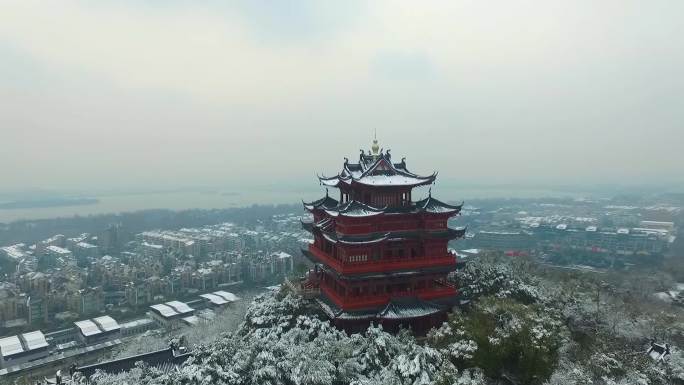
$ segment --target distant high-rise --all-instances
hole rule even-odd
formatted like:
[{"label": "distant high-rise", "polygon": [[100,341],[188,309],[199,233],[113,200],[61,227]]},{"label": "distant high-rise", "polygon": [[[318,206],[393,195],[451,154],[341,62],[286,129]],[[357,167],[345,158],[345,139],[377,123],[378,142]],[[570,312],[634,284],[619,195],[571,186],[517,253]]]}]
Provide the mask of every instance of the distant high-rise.
[{"label": "distant high-rise", "polygon": [[373,322],[381,323],[388,329],[396,329],[401,325],[410,326],[419,331],[424,331],[442,322],[446,312],[456,301],[457,288],[447,280],[447,275],[456,268],[456,256],[448,251],[448,241],[464,235],[465,229],[452,229],[447,226],[448,219],[460,212],[461,205],[455,206],[444,203],[430,196],[418,201],[412,201],[412,188],[433,184],[437,175],[420,176],[407,170],[405,159],[398,163],[392,163],[389,149],[383,153],[375,139],[370,153],[361,152],[358,163],[350,163],[346,158],[341,172],[332,178],[319,177],[321,184],[327,188],[339,188],[339,201],[328,195],[316,201],[303,204],[313,216],[313,221],[303,221],[303,227],[314,235],[314,240],[303,253],[317,265],[308,275],[305,287],[318,288],[320,293],[316,300],[335,324],[349,331],[361,330]]}]

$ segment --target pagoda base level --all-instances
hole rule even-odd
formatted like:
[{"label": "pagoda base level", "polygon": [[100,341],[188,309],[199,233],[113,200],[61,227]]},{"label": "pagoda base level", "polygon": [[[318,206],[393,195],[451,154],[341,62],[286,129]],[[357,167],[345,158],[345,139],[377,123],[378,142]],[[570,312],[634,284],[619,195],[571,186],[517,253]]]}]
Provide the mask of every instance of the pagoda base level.
[{"label": "pagoda base level", "polygon": [[456,304],[457,296],[446,297],[436,301],[427,301],[414,297],[404,297],[394,298],[388,303],[380,307],[362,310],[346,311],[336,305],[322,293],[316,300],[321,309],[335,326],[351,334],[365,331],[372,324],[382,326],[385,331],[396,333],[402,328],[411,329],[415,335],[424,336],[432,327],[439,327],[447,318],[448,311]]},{"label": "pagoda base level", "polygon": [[447,310],[427,316],[408,319],[391,320],[385,319],[369,319],[361,320],[339,319],[331,319],[331,322],[338,328],[350,334],[358,333],[362,333],[368,329],[372,324],[382,326],[383,330],[392,333],[397,333],[401,328],[410,329],[416,336],[424,336],[433,328],[441,326],[448,319]]}]

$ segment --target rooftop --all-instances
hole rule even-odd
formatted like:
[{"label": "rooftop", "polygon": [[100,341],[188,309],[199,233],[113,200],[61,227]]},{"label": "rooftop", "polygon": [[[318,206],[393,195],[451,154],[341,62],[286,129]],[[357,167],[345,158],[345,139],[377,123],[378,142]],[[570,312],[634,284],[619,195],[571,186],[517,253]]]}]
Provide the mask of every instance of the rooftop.
[{"label": "rooftop", "polygon": [[178,315],[180,313],[176,312],[173,308],[164,304],[156,304],[149,307],[151,308],[163,317],[167,318]]},{"label": "rooftop", "polygon": [[22,339],[24,340],[26,348],[29,350],[33,350],[42,348],[48,346],[48,344],[43,333],[40,331],[35,331],[31,332],[22,334]]},{"label": "rooftop", "polygon": [[165,304],[171,307],[179,313],[184,314],[193,312],[194,310],[185,303],[178,301],[170,301]]},{"label": "rooftop", "polygon": [[178,301],[172,301],[162,304],[156,304],[149,307],[158,314],[165,318],[169,318],[174,317],[181,315],[185,315],[194,312],[194,309],[190,307],[185,303]]},{"label": "rooftop", "polygon": [[203,294],[199,296],[210,301],[212,304],[217,305],[224,305],[229,303],[229,302],[225,300],[225,299],[217,295],[210,293],[206,293],[208,294]]},{"label": "rooftop", "polygon": [[120,328],[117,322],[110,316],[103,316],[92,319],[93,322],[96,323],[99,328],[104,332],[119,330]]},{"label": "rooftop", "polygon": [[0,339],[0,354],[6,358],[23,353],[29,352],[48,347],[49,345],[46,340],[44,335],[40,330],[17,335],[6,337]]},{"label": "rooftop", "polygon": [[8,357],[24,352],[21,342],[18,336],[13,336],[7,337],[0,339],[0,352],[3,357]]},{"label": "rooftop", "polygon": [[217,291],[212,294],[214,294],[223,298],[227,301],[232,302],[234,302],[241,299],[234,294],[229,292],[223,291]]},{"label": "rooftop", "polygon": [[421,176],[408,171],[406,167],[405,159],[402,159],[401,163],[392,163],[391,158],[390,150],[375,152],[367,154],[362,150],[359,159],[359,163],[351,163],[345,158],[343,169],[338,175],[331,177],[327,177],[319,176],[320,183],[325,186],[332,187],[338,187],[341,183],[346,185],[357,184],[376,187],[383,186],[398,186],[411,187],[433,183],[436,177],[436,173],[426,176]]},{"label": "rooftop", "polygon": [[86,337],[96,335],[102,333],[102,331],[93,321],[88,319],[89,320],[84,320],[75,322],[76,327],[80,330],[81,334]]}]

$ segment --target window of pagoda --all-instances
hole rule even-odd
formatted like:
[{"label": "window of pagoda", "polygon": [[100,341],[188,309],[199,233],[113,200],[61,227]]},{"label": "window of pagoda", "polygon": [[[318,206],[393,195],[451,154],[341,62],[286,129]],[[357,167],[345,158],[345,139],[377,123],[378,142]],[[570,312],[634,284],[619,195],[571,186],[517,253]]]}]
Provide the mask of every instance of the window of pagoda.
[{"label": "window of pagoda", "polygon": [[369,220],[366,218],[340,217],[335,223],[336,229],[338,232],[346,234],[363,234],[372,232],[377,231],[377,222],[374,220]]},{"label": "window of pagoda", "polygon": [[333,253],[333,244],[329,241],[325,239],[322,239],[323,245],[324,246],[323,250],[330,255],[334,254]]},{"label": "window of pagoda", "polygon": [[339,202],[342,203],[346,203],[350,201],[350,194],[349,192],[344,190],[340,190],[340,198]]},{"label": "window of pagoda", "polygon": [[448,217],[440,216],[429,216],[425,215],[423,221],[423,225],[424,229],[429,230],[442,230],[447,228]]},{"label": "window of pagoda", "polygon": [[343,262],[350,263],[368,262],[370,258],[371,250],[368,248],[351,247],[351,248],[340,247],[339,250],[338,259]]},{"label": "window of pagoda", "polygon": [[430,258],[439,257],[443,257],[447,252],[447,240],[435,239],[424,242],[425,255]]}]

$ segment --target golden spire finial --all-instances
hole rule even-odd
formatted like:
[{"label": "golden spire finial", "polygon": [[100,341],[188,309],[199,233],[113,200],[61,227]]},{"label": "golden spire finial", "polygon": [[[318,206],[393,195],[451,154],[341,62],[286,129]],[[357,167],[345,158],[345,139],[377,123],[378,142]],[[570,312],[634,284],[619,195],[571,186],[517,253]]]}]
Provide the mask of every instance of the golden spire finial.
[{"label": "golden spire finial", "polygon": [[377,156],[379,152],[379,147],[377,139],[377,130],[375,129],[374,135],[373,144],[371,148],[372,152],[372,154]]}]

